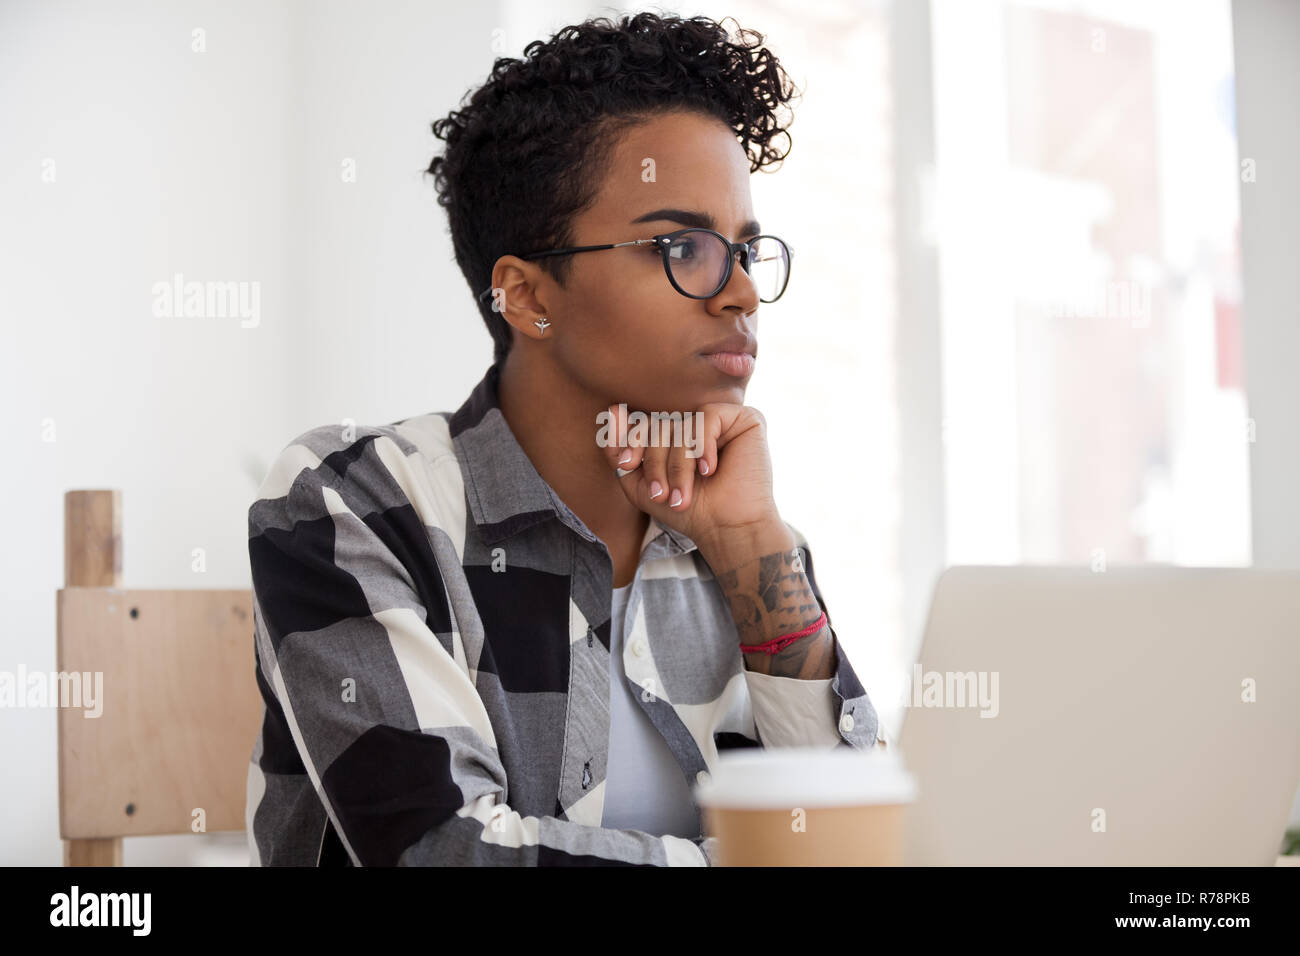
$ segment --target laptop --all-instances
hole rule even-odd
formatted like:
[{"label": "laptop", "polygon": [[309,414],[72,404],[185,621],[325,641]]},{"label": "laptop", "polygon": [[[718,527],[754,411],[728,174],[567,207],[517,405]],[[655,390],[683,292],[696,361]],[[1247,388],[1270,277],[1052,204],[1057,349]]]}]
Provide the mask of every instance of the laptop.
[{"label": "laptop", "polygon": [[1031,566],[951,566],[937,580],[919,657],[907,688],[896,744],[917,784],[917,801],[908,809],[904,861],[911,865],[1274,865],[1300,781],[1300,571],[1150,565],[1107,568]]}]

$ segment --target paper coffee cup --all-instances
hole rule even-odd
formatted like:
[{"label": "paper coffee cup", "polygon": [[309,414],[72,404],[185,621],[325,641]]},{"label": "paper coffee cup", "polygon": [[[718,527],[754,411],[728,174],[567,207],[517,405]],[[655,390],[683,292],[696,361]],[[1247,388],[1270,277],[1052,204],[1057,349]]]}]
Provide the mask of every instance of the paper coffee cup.
[{"label": "paper coffee cup", "polygon": [[724,866],[852,866],[901,865],[905,808],[916,796],[915,780],[905,769],[900,755],[895,751],[807,748],[746,749],[721,753],[708,779],[694,786],[694,796],[702,811],[705,835],[718,838],[717,863]]}]

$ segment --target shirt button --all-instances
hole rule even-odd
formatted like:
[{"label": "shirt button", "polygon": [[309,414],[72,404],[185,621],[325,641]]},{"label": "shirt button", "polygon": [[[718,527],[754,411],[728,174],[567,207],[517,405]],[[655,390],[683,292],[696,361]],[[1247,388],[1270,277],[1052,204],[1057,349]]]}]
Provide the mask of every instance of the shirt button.
[{"label": "shirt button", "polygon": [[632,651],[635,656],[642,657],[646,652],[646,646],[645,641],[639,637],[632,642]]},{"label": "shirt button", "polygon": [[854,720],[851,714],[844,714],[841,719],[839,725],[841,732],[847,734],[853,730],[854,724]]},{"label": "shirt button", "polygon": [[697,783],[703,785],[708,783],[710,779],[710,775],[708,771],[702,770],[697,773],[696,778]]}]

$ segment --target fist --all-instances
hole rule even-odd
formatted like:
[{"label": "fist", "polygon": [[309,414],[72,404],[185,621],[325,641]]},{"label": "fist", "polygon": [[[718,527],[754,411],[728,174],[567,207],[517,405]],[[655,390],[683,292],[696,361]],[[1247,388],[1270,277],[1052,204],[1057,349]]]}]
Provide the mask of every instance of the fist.
[{"label": "fist", "polygon": [[[724,403],[708,403],[693,412],[680,412],[680,426],[664,414],[658,419],[648,413],[629,424],[632,414],[622,405],[609,407],[608,428],[598,433],[611,467],[620,475],[620,486],[631,503],[663,524],[691,538],[699,546],[738,530],[762,526],[778,515],[773,498],[772,470],[763,415],[754,407]],[[618,444],[625,435],[627,444]]]}]

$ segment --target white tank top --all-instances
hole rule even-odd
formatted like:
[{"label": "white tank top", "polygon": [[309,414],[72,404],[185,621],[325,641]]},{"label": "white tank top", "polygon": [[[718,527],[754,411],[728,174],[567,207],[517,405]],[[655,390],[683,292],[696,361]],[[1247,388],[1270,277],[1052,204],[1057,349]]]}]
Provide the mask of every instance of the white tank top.
[{"label": "white tank top", "polygon": [[623,661],[625,617],[631,586],[613,589],[610,631],[610,740],[602,818],[602,827],[617,829],[636,829],[656,835],[672,835],[692,839],[700,836],[697,810],[684,774],[661,734],[644,712],[638,699],[642,689],[627,679]]}]

